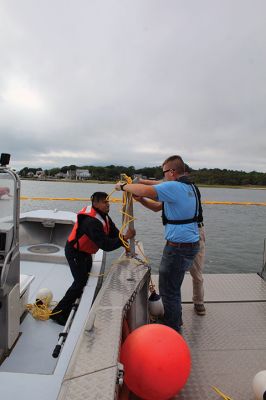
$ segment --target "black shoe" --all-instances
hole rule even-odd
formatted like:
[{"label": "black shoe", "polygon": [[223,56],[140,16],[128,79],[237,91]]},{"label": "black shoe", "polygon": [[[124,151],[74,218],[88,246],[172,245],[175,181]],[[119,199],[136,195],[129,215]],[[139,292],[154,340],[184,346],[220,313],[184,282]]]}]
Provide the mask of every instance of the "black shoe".
[{"label": "black shoe", "polygon": [[206,310],[204,304],[194,304],[194,309],[197,314],[202,316],[206,314]]},{"label": "black shoe", "polygon": [[52,314],[51,316],[50,314],[50,319],[51,319],[55,322],[62,326],[65,326],[68,318],[65,316],[61,314]]}]

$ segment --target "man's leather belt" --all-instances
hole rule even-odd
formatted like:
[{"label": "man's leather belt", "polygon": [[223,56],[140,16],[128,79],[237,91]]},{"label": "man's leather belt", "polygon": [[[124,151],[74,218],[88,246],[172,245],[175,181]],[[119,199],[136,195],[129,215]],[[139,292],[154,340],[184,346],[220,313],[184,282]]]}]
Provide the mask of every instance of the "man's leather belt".
[{"label": "man's leather belt", "polygon": [[198,227],[200,228],[204,226],[204,223],[202,222],[200,223],[198,223]]},{"label": "man's leather belt", "polygon": [[167,240],[166,245],[169,246],[180,248],[190,248],[197,247],[199,245],[199,241],[191,243],[181,242],[179,243],[168,241]]}]

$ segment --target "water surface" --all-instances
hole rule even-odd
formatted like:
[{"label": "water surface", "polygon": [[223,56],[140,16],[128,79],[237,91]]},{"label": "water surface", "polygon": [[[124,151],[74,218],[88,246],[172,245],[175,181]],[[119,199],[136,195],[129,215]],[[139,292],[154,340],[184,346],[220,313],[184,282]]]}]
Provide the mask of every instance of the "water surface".
[{"label": "water surface", "polygon": [[[266,207],[260,206],[216,205],[203,205],[204,218],[207,241],[206,246],[206,252],[205,273],[259,272],[262,266],[264,237],[266,239]],[[138,203],[134,203],[135,226],[137,231],[137,239],[143,242],[145,251],[154,272],[158,272],[159,265],[163,247],[165,243],[161,221],[160,213],[155,213],[146,209]],[[25,180],[21,181],[22,189],[21,195],[36,197],[48,197],[87,198],[95,191],[104,191],[109,193],[114,189],[114,184],[77,183],[37,181],[30,181]],[[253,189],[209,188],[201,188],[202,200],[217,201],[233,201],[266,202],[266,191]],[[21,200],[21,212],[33,209],[57,209],[78,212],[84,205],[84,201],[71,201]],[[121,223],[121,204],[111,203],[110,215],[120,229]],[[108,262],[112,262],[122,251],[118,250],[108,254]],[[117,192],[112,196],[121,197],[121,192]]]}]

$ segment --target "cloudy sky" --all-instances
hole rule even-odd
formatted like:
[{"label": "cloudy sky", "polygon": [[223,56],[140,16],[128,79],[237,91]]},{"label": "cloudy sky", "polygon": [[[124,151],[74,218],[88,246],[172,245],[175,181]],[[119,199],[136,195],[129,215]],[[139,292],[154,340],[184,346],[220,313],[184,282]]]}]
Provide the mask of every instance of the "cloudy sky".
[{"label": "cloudy sky", "polygon": [[22,0],[0,0],[0,151],[12,154],[12,167],[19,169],[26,166],[49,168],[67,165],[131,165],[139,167],[160,165],[165,158],[173,154],[180,154],[194,168],[223,168],[250,171],[266,171],[266,0]]}]

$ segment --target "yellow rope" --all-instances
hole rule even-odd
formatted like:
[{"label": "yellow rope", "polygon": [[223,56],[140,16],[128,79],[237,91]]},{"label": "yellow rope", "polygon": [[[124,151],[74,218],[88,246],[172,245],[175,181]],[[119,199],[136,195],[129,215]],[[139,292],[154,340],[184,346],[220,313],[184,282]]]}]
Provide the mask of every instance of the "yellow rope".
[{"label": "yellow rope", "polygon": [[[123,215],[123,223],[119,231],[119,237],[123,244],[126,249],[129,250],[130,246],[127,241],[124,240],[123,233],[127,225],[131,222],[137,219],[127,213],[127,212],[123,210],[126,209],[127,205],[132,201],[132,195],[131,193],[123,192],[122,203],[122,207],[119,212]],[[121,174],[121,177],[125,183],[131,184],[132,183],[132,179],[125,174]]]},{"label": "yellow rope", "polygon": [[[149,265],[149,260],[144,254],[142,250],[137,241],[135,241],[136,246],[137,246],[139,251],[141,254],[143,258],[143,263],[147,265],[148,263]],[[155,292],[156,288],[155,290],[156,285],[153,283],[152,278],[150,275],[150,280],[149,289],[150,293]]]},{"label": "yellow rope", "polygon": [[123,236],[123,232],[128,224],[136,219],[136,218],[131,216],[125,212],[124,213],[121,209],[120,211],[124,216],[124,222],[121,227],[119,231],[119,237],[123,244],[126,249],[129,249],[130,247],[127,241],[125,241]]},{"label": "yellow rope", "polygon": [[212,386],[213,390],[218,394],[220,395],[222,399],[227,400],[233,400],[233,399],[225,394],[216,387]]},{"label": "yellow rope", "polygon": [[[119,238],[122,242],[127,251],[130,247],[127,241],[124,240],[123,236],[123,232],[127,225],[131,222],[136,219],[124,211],[123,210],[123,209],[131,199],[133,195],[128,193],[128,197],[126,192],[124,192],[123,195],[122,204],[122,208],[120,211],[124,216],[123,221],[124,221],[119,231]],[[108,275],[112,270],[115,266],[113,263],[109,271],[101,274],[97,274],[90,272],[89,271],[88,275],[94,277],[104,277]],[[124,174],[123,173],[123,177],[127,183],[132,183],[132,179],[131,178]],[[110,196],[117,190],[115,189],[108,195],[107,199],[110,201]],[[138,247],[144,258],[146,258],[145,257],[138,245]]]},{"label": "yellow rope", "polygon": [[113,200],[110,198],[112,194],[117,190],[115,189],[113,189],[109,194],[106,199],[106,200],[111,201]]},{"label": "yellow rope", "polygon": [[48,305],[47,300],[46,302],[43,298],[41,303],[38,301],[32,304],[26,304],[26,309],[29,311],[33,318],[44,321],[50,319],[48,318],[52,315],[58,314],[62,311],[61,310],[57,312],[53,313],[52,309],[50,309],[50,307],[54,307],[57,303],[58,302],[53,302]]},{"label": "yellow rope", "polygon": [[138,247],[139,251],[141,254],[143,258],[143,263],[145,264],[149,264],[149,260],[144,254],[140,246],[139,245],[138,241],[135,241],[136,246]]}]

